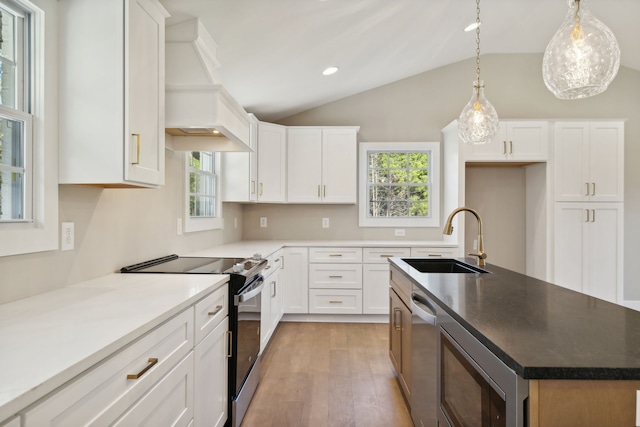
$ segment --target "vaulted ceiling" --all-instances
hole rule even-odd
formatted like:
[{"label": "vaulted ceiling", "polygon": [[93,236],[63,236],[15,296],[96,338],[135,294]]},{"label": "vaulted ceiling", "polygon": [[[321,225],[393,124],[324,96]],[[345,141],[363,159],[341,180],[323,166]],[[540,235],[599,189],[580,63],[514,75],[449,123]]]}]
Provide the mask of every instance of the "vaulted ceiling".
[{"label": "vaulted ceiling", "polygon": [[[276,120],[319,105],[436,68],[475,56],[475,32],[464,32],[462,28],[475,21],[476,2],[472,0],[160,0],[172,16],[167,21],[168,25],[198,17],[216,42],[222,82],[243,107],[263,120]],[[481,53],[542,53],[566,15],[568,0],[481,0]],[[616,34],[621,50],[621,65],[640,71],[640,24],[640,0],[588,0],[582,0],[596,17],[605,23]],[[339,72],[331,76],[321,76],[322,70],[331,65],[339,66]]]}]

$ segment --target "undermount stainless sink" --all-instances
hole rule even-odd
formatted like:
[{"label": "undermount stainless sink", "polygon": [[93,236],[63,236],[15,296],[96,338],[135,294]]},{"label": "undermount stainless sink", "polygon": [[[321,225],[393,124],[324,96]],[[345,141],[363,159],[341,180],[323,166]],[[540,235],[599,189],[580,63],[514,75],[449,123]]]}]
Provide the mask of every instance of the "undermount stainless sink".
[{"label": "undermount stainless sink", "polygon": [[473,265],[454,259],[432,258],[426,258],[422,259],[418,258],[403,258],[402,260],[410,266],[420,272],[425,273],[490,273],[490,272]]}]

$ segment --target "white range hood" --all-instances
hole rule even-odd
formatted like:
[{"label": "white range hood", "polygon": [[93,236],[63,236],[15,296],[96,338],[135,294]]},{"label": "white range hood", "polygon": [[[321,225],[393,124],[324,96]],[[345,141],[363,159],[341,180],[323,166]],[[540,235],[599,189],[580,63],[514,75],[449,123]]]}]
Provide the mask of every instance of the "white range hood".
[{"label": "white range hood", "polygon": [[198,19],[166,27],[165,126],[166,132],[172,135],[167,145],[175,151],[252,151],[249,146],[250,130],[250,123],[248,114],[226,90],[221,84],[216,70],[220,65],[216,58],[216,44]]}]

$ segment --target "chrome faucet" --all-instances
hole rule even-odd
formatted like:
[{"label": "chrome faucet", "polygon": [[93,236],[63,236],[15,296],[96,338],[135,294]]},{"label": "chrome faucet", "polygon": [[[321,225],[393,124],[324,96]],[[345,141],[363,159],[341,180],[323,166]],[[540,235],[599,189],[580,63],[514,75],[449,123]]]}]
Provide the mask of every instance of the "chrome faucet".
[{"label": "chrome faucet", "polygon": [[477,266],[485,266],[485,259],[487,258],[487,254],[484,252],[483,237],[483,230],[482,221],[479,214],[476,210],[466,207],[459,207],[452,212],[449,216],[447,220],[443,230],[443,234],[450,235],[453,233],[452,221],[456,214],[462,211],[466,211],[472,213],[476,217],[478,224],[478,253],[469,253],[469,255],[477,257]]}]

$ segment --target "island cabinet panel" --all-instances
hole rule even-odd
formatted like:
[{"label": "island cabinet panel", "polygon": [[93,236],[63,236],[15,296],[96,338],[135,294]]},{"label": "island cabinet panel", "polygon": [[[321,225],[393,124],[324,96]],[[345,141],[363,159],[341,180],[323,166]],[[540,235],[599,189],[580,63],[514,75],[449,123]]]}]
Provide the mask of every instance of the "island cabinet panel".
[{"label": "island cabinet panel", "polygon": [[555,200],[567,202],[622,202],[624,198],[624,125],[621,121],[606,122],[608,121],[590,122],[556,122],[555,133]]},{"label": "island cabinet panel", "polygon": [[464,145],[465,154],[464,156],[466,161],[547,161],[548,157],[548,151],[549,129],[548,122],[544,121],[500,121],[500,132],[493,141],[487,144],[475,145]]},{"label": "island cabinet panel", "polygon": [[356,203],[357,197],[357,127],[288,127],[287,132],[287,199],[288,203]]},{"label": "island cabinet panel", "polygon": [[164,75],[165,17],[169,15],[157,0],[128,0],[97,2],[62,0],[60,4],[60,95],[59,182],[65,184],[81,184],[109,187],[156,187],[164,184],[165,147],[164,114],[165,80]]},{"label": "island cabinet panel", "polygon": [[586,380],[529,380],[529,427],[573,427],[636,426],[636,390],[640,390],[640,381]]}]

